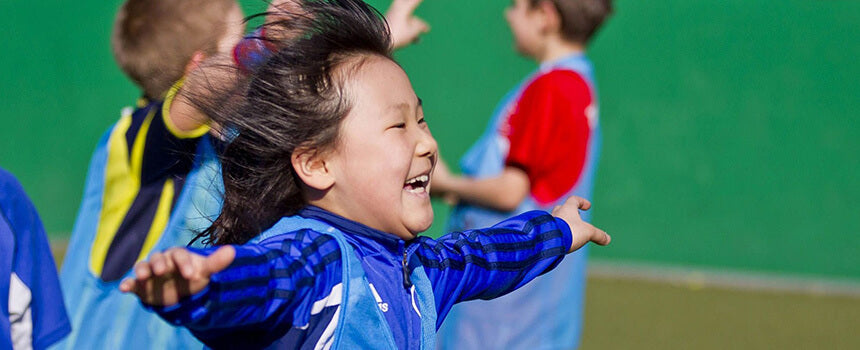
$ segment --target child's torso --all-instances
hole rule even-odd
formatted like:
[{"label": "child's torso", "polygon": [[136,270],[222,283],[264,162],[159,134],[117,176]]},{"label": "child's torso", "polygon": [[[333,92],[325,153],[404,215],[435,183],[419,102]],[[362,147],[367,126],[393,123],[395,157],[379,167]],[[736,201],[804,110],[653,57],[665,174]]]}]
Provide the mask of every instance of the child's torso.
[{"label": "child's torso", "polygon": [[[342,252],[353,255],[340,258],[343,264],[339,269],[332,269],[331,276],[317,279],[314,295],[324,295],[324,297],[306,301],[309,307],[299,307],[293,317],[292,327],[279,339],[272,344],[269,348],[310,348],[336,340],[339,330],[330,331],[333,327],[350,328],[361,328],[364,323],[385,322],[385,327],[377,324],[375,332],[363,331],[360,339],[381,348],[385,344],[401,349],[421,349],[424,336],[422,328],[422,314],[435,314],[435,310],[427,310],[427,305],[421,304],[415,285],[407,286],[404,282],[405,277],[403,259],[406,248],[402,240],[337,217],[318,209],[306,209],[301,213],[305,222],[316,221],[313,225],[321,224],[313,229],[304,231],[302,241],[316,241],[328,238],[333,239],[332,232],[336,232],[342,239],[338,244],[348,245]],[[275,242],[294,236],[295,232],[273,235],[270,231],[285,231],[278,224],[262,235],[262,242]],[[335,299],[342,298],[341,292],[361,296],[364,305],[371,305],[378,313],[371,310],[356,312],[363,305],[355,305],[357,301],[348,301],[344,304]],[[345,273],[343,269],[352,262],[352,268],[360,267],[360,278],[350,278],[348,285],[344,285]],[[410,284],[415,277],[414,270],[408,278]],[[296,225],[296,218],[285,219],[294,221],[291,225]],[[353,310],[343,310],[345,304]],[[344,313],[352,313],[352,317],[345,317]],[[321,309],[318,305],[327,305]],[[343,322],[352,323],[345,326]],[[432,322],[435,328],[435,317]],[[323,229],[326,225],[331,229]],[[420,276],[426,281],[426,276]]]},{"label": "child's torso", "polygon": [[[464,175],[477,178],[491,177],[500,174],[505,167],[510,145],[506,135],[508,124],[525,89],[537,79],[551,72],[560,70],[575,73],[584,80],[590,88],[592,103],[587,114],[589,122],[589,134],[584,166],[580,174],[569,174],[580,177],[575,184],[565,195],[559,196],[558,201],[572,195],[590,198],[595,170],[601,144],[596,91],[591,63],[584,55],[576,54],[544,64],[528,76],[505,96],[498,105],[484,133],[460,160],[460,167]],[[453,210],[448,223],[448,230],[464,230],[491,225],[511,215],[531,210],[549,210],[559,202],[555,201],[542,205],[530,195],[512,212],[502,212],[482,207],[462,203]],[[586,219],[590,216],[589,212],[583,212]]]},{"label": "child's torso", "polygon": [[[73,324],[73,333],[62,343],[61,348],[105,348],[194,347],[202,345],[187,330],[170,325],[142,307],[134,296],[120,293],[116,286],[121,278],[128,276],[134,263],[148,256],[151,252],[188,244],[196,232],[208,226],[220,210],[220,168],[207,136],[184,138],[173,137],[162,115],[162,102],[151,102],[124,110],[121,118],[104,136],[94,152],[89,169],[84,194],[60,277],[69,314]],[[113,322],[93,322],[92,319],[112,319],[119,313]],[[148,345],[134,340],[141,337],[151,339]]]}]

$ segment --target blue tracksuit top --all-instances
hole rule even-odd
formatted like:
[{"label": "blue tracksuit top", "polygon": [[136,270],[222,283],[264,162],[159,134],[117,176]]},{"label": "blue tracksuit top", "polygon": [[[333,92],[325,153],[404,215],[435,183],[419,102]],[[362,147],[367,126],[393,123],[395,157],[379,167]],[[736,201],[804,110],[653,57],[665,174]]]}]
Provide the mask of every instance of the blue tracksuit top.
[{"label": "blue tracksuit top", "polygon": [[[437,329],[454,303],[476,299],[491,299],[513,291],[558,264],[573,242],[568,224],[542,211],[532,211],[511,218],[489,228],[450,233],[436,240],[423,236],[407,242],[391,234],[374,229],[310,205],[299,213],[301,217],[322,222],[340,230],[361,263],[377,303],[388,324],[397,347],[401,349],[420,349],[421,321],[409,275],[419,264],[423,267],[432,287],[437,317]],[[342,282],[341,253],[334,237],[309,229],[302,229],[291,232],[270,233],[259,243],[236,246],[236,258],[228,268],[213,275],[207,288],[175,305],[154,308],[166,321],[184,326],[207,345],[214,348],[265,348],[312,348],[331,333],[331,324],[337,315],[338,305],[329,301],[336,286]],[[197,250],[206,256],[217,248]]]},{"label": "blue tracksuit top", "polygon": [[50,246],[41,221],[34,205],[26,195],[22,186],[13,175],[0,168],[0,349],[11,349],[16,345],[37,350],[45,349],[68,335],[71,329],[63,299]]}]

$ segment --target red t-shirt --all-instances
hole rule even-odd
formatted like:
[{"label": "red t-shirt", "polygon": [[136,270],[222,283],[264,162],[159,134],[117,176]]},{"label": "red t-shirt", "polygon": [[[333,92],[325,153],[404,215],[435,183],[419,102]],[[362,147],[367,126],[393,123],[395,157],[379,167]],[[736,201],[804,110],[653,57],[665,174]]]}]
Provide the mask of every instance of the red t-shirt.
[{"label": "red t-shirt", "polygon": [[530,181],[531,194],[540,205],[551,204],[570,191],[580,179],[585,164],[591,125],[589,115],[595,111],[591,89],[584,79],[578,73],[568,70],[554,70],[538,77],[526,87],[501,131],[508,139],[510,147],[506,161],[506,165],[523,169],[527,174]]}]

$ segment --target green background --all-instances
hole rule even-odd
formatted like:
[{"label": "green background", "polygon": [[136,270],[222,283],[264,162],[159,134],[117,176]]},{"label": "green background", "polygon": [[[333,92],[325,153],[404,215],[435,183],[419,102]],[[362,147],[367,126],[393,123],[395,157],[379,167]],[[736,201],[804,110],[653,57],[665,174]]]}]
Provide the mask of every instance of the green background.
[{"label": "green background", "polygon": [[[614,236],[611,247],[592,249],[593,257],[606,260],[762,271],[775,273],[860,280],[860,126],[856,120],[860,99],[856,85],[860,74],[860,1],[671,0],[657,1],[616,0],[616,12],[588,50],[597,70],[604,140],[594,200],[594,222]],[[82,191],[89,156],[100,135],[117,119],[121,108],[134,102],[138,93],[113,63],[109,48],[109,31],[119,1],[63,2],[54,0],[38,2],[0,1],[0,49],[0,165],[17,175],[35,202],[52,237],[65,238],[71,230]],[[501,14],[508,1],[426,0],[418,12],[433,28],[418,44],[397,53],[424,102],[426,115],[448,163],[454,163],[481,132],[498,100],[536,65],[512,52],[511,37]],[[429,234],[439,234],[448,210],[437,204],[437,221]],[[244,1],[248,15],[265,7],[261,1]],[[384,9],[388,0],[370,1]]]}]

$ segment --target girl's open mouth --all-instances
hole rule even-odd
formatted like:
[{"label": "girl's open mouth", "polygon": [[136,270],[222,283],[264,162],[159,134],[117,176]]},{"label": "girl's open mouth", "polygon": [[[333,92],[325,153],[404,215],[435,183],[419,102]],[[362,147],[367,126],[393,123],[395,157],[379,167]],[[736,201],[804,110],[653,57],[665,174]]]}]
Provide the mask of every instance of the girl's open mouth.
[{"label": "girl's open mouth", "polygon": [[404,189],[409,192],[414,193],[426,193],[428,185],[430,180],[429,175],[423,174],[425,175],[420,175],[410,179],[405,182]]}]

